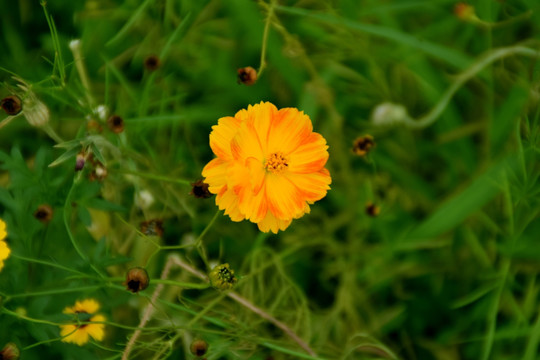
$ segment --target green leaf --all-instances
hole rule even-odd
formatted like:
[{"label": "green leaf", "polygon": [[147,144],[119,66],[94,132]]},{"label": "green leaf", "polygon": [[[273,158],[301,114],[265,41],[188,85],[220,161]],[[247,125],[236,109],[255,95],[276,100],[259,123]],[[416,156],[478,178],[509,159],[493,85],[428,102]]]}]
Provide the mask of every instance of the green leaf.
[{"label": "green leaf", "polygon": [[454,195],[448,200],[426,220],[410,232],[407,239],[423,239],[435,237],[451,229],[462,222],[469,216],[477,211],[495,197],[501,190],[499,183],[501,180],[510,161],[515,162],[515,157],[512,158],[495,165],[485,173],[472,182],[467,188]]},{"label": "green leaf", "polygon": [[378,25],[361,23],[344,18],[326,14],[313,12],[305,9],[282,6],[276,6],[276,9],[282,12],[303,16],[339,26],[348,28],[376,36],[394,41],[398,44],[408,46],[414,49],[419,50],[434,57],[442,60],[461,69],[465,69],[474,61],[466,55],[457,50],[427,41],[394,29]]},{"label": "green leaf", "polygon": [[76,154],[81,150],[77,147],[75,147],[65,152],[50,164],[49,163],[49,167],[53,167],[58,165],[76,156]]}]

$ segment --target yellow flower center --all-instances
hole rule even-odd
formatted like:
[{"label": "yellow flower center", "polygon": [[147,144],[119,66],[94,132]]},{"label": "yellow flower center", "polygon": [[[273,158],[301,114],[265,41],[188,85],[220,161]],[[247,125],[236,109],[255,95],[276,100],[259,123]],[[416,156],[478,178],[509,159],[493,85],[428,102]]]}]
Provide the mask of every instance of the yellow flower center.
[{"label": "yellow flower center", "polygon": [[267,160],[265,166],[266,170],[276,174],[280,173],[285,170],[288,166],[287,160],[281,152],[277,152],[270,155]]}]

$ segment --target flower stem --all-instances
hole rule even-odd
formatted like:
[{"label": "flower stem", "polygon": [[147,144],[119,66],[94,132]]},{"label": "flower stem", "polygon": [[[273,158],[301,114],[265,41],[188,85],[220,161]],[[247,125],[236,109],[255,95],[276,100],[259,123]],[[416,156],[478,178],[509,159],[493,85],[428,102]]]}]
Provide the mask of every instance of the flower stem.
[{"label": "flower stem", "polygon": [[439,101],[428,114],[417,120],[415,120],[407,116],[404,121],[407,126],[414,128],[424,128],[432,124],[437,120],[449,103],[451,99],[458,89],[462,86],[469,80],[493,62],[502,58],[514,55],[520,55],[532,57],[540,57],[540,52],[524,46],[510,46],[512,47],[499,48],[492,51],[482,57],[457,77],[454,82],[443,95]]},{"label": "flower stem", "polygon": [[260,62],[259,68],[257,72],[257,78],[259,78],[263,72],[266,66],[266,55],[268,39],[270,24],[274,15],[274,8],[276,4],[276,0],[272,0],[269,6],[265,3],[263,3],[267,9],[267,13],[263,35]]},{"label": "flower stem", "polygon": [[[309,347],[309,345],[305,342],[291,329],[284,323],[278,320],[270,314],[253,304],[247,299],[234,292],[230,291],[224,294],[229,297],[266,320],[267,320],[279,328],[285,333],[310,355],[316,358],[317,354]],[[207,276],[198,270],[192,267],[179,258],[174,256],[173,260],[176,265],[205,281],[209,281]]]}]

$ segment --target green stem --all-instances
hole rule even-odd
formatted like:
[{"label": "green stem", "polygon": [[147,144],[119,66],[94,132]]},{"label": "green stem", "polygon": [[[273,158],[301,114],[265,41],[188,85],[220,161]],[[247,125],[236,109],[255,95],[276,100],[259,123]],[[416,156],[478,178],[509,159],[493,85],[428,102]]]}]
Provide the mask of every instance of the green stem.
[{"label": "green stem", "polygon": [[268,39],[269,32],[271,20],[274,15],[274,8],[276,4],[276,0],[272,0],[269,6],[263,3],[267,9],[267,14],[265,22],[265,26],[263,34],[260,62],[259,68],[257,72],[257,79],[261,76],[266,66],[266,55]]},{"label": "green stem", "polygon": [[520,55],[532,57],[540,57],[540,52],[524,46],[510,46],[512,47],[500,48],[492,51],[478,60],[456,78],[454,82],[443,95],[437,104],[432,109],[430,112],[418,120],[415,120],[409,117],[404,119],[406,125],[413,128],[424,128],[434,123],[439,117],[445,109],[456,92],[462,86],[469,80],[493,62],[502,58],[514,55]]},{"label": "green stem", "polygon": [[203,245],[202,240],[205,235],[208,231],[213,225],[216,221],[221,210],[217,210],[214,216],[194,242],[194,245],[199,253],[199,254],[201,258],[205,264],[206,268],[209,269],[209,265],[205,249]]},{"label": "green stem", "polygon": [[183,179],[172,178],[160,175],[151,174],[140,172],[126,170],[117,171],[120,173],[134,175],[150,179],[168,182],[176,183],[191,186],[191,182],[187,180]]}]

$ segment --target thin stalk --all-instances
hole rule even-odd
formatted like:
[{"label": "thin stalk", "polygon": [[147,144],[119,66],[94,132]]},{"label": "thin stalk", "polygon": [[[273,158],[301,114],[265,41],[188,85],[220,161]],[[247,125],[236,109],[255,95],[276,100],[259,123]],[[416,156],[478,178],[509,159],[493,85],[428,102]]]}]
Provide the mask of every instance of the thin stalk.
[{"label": "thin stalk", "polygon": [[514,55],[519,55],[533,57],[540,57],[540,52],[524,46],[513,46],[496,49],[487,54],[482,57],[457,77],[452,84],[442,96],[438,103],[434,106],[430,112],[418,120],[415,120],[407,116],[404,120],[405,124],[413,128],[424,128],[432,124],[437,120],[448,105],[451,99],[457,91],[460,88],[469,80],[492,63],[502,58]]},{"label": "thin stalk", "polygon": [[267,9],[267,13],[263,35],[260,62],[259,68],[257,72],[257,78],[259,78],[263,72],[266,66],[266,56],[268,40],[270,25],[272,21],[274,14],[274,8],[276,4],[276,0],[272,0],[269,6],[263,3]]}]

